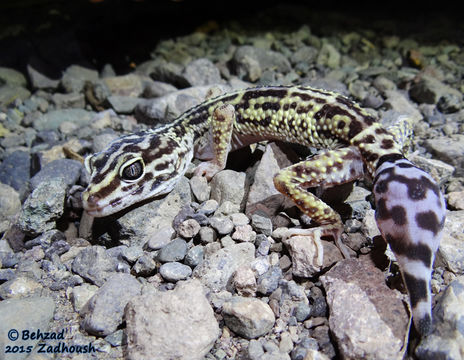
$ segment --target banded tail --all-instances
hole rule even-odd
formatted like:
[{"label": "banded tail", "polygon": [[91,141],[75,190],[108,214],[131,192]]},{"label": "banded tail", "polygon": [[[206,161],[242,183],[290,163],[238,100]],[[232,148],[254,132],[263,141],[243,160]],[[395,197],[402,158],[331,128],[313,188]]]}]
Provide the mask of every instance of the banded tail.
[{"label": "banded tail", "polygon": [[422,335],[428,334],[431,330],[432,321],[431,312],[431,293],[430,284],[432,268],[435,254],[438,249],[445,220],[446,210],[444,199],[437,185],[430,175],[416,166],[399,154],[384,155],[378,162],[374,180],[374,191],[376,206],[376,221],[383,237],[388,242],[398,261],[403,278],[409,293],[415,328]]}]

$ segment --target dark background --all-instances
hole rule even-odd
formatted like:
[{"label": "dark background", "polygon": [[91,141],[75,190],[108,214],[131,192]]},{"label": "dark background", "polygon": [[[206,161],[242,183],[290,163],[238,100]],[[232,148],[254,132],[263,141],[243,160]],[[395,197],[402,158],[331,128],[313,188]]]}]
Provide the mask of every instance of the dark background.
[{"label": "dark background", "polygon": [[371,29],[381,34],[386,34],[412,37],[424,43],[449,41],[463,46],[464,38],[464,29],[459,2],[425,1],[414,3],[403,1],[301,1],[246,1],[220,0],[213,1],[127,0],[0,0],[0,66],[12,67],[24,72],[28,63],[33,64],[35,68],[52,78],[59,78],[66,67],[72,64],[79,64],[100,70],[104,64],[111,63],[119,75],[131,71],[130,63],[137,64],[150,58],[150,54],[159,40],[189,34],[206,22],[214,20],[222,27],[234,20],[245,29],[252,31],[270,31],[277,29],[295,30],[304,24],[308,25],[314,34],[320,36],[338,32],[357,31],[361,29]]}]

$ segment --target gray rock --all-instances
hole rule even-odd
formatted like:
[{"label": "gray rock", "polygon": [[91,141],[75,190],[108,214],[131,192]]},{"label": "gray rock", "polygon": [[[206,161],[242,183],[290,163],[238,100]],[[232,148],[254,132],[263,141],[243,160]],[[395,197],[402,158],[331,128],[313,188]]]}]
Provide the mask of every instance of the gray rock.
[{"label": "gray rock", "polygon": [[192,219],[188,219],[184,221],[177,227],[177,230],[178,234],[184,238],[189,239],[195,237],[198,233],[200,229],[200,225],[196,220]]},{"label": "gray rock", "polygon": [[236,241],[254,242],[256,238],[256,234],[253,230],[251,225],[245,224],[247,225],[240,225],[235,227],[235,231],[232,235],[232,239]]},{"label": "gray rock", "polygon": [[[47,332],[50,326],[50,322],[53,318],[55,307],[55,303],[52,298],[46,297],[29,297],[31,298],[5,300],[0,302],[0,317],[2,320],[0,323],[0,345],[2,348],[2,356],[3,356],[6,345],[15,345],[12,341],[8,339],[9,330],[16,329],[19,333],[20,338],[22,330],[37,331],[38,328],[42,332]],[[40,339],[33,339],[23,340],[19,338],[20,345],[27,349],[30,345],[33,349]],[[29,354],[26,352],[5,355],[2,359],[25,359]]]},{"label": "gray rock", "polygon": [[[427,75],[422,75],[417,82],[413,83],[409,91],[410,97],[419,103],[437,104],[442,97],[454,97],[458,104],[462,101],[462,95],[455,89],[445,84],[437,79]],[[445,99],[444,101],[450,101]]]},{"label": "gray rock", "polygon": [[149,249],[154,250],[158,250],[165,246],[166,245],[172,240],[175,234],[175,230],[169,225],[167,225],[161,228],[160,228],[158,232],[153,235],[153,237],[149,239],[147,245]]},{"label": "gray rock", "polygon": [[221,78],[219,70],[209,59],[204,58],[200,58],[195,60],[191,62],[186,66],[184,70],[183,75],[190,85],[191,86],[199,86],[211,84],[217,84],[221,82]]},{"label": "gray rock", "polygon": [[330,310],[329,324],[342,356],[349,358],[402,359],[405,351],[405,337],[407,333],[409,317],[405,309],[400,293],[390,289],[386,286],[383,273],[365,258],[363,262],[357,259],[349,259],[341,261],[320,278],[325,289]]},{"label": "gray rock", "polygon": [[61,85],[67,93],[77,93],[83,90],[84,85],[86,81],[94,82],[98,81],[99,75],[97,71],[90,69],[77,65],[71,65],[65,70],[61,79]]},{"label": "gray rock", "polygon": [[268,236],[272,235],[273,227],[272,222],[270,218],[262,214],[258,213],[254,213],[252,216],[252,225],[254,229],[258,232],[260,232]]},{"label": "gray rock", "polygon": [[24,75],[20,72],[16,70],[9,68],[4,67],[0,67],[0,86],[4,85],[4,84],[20,86],[26,87],[27,83],[27,81]]},{"label": "gray rock", "polygon": [[25,88],[21,86],[11,85],[2,85],[4,86],[0,86],[0,105],[5,106],[6,106],[13,103],[16,99],[18,99],[23,101],[30,97],[31,95],[30,91]]},{"label": "gray rock", "polygon": [[5,157],[0,165],[0,182],[10,186],[20,193],[24,193],[27,186],[27,184],[30,178],[30,166],[31,158],[29,153],[22,151],[17,150],[10,154]]},{"label": "gray rock", "polygon": [[211,218],[209,222],[212,228],[216,230],[220,235],[226,235],[231,233],[234,227],[232,222],[228,217],[222,216],[215,216]]},{"label": "gray rock", "polygon": [[208,85],[204,86],[198,86],[179,90],[157,98],[144,101],[138,105],[135,110],[135,115],[138,120],[143,122],[147,122],[152,124],[158,122],[166,122],[174,119],[187,110],[205,100],[206,97],[211,89],[219,88],[221,92],[226,92],[229,88],[224,85]]},{"label": "gray rock", "polygon": [[28,197],[23,205],[18,221],[18,225],[23,232],[31,236],[36,236],[48,230],[56,228],[56,221],[63,215],[67,185],[60,179],[52,179],[48,181],[40,183]]},{"label": "gray rock", "polygon": [[257,80],[261,77],[261,73],[266,70],[274,70],[278,72],[285,73],[289,72],[291,69],[291,65],[285,56],[280,53],[273,51],[250,46],[248,44],[237,48],[232,60],[235,72],[240,78],[243,78],[253,82]]},{"label": "gray rock", "polygon": [[77,160],[65,159],[58,159],[48,163],[36,174],[30,179],[30,182],[32,190],[36,189],[40,183],[45,182],[49,182],[55,179],[63,181],[66,186],[70,187],[75,184],[76,184],[80,177],[83,167],[81,163]]},{"label": "gray rock", "polygon": [[431,334],[423,339],[415,351],[417,358],[421,360],[438,359],[444,359],[455,360],[462,359],[462,355],[464,351],[464,332],[462,323],[464,318],[464,276],[460,276],[452,282],[447,288],[436,304],[433,312],[434,326]]},{"label": "gray rock", "polygon": [[116,113],[121,114],[132,114],[137,105],[142,102],[142,100],[131,96],[111,95],[107,99],[111,107]]},{"label": "gray rock", "polygon": [[162,277],[167,281],[171,282],[175,282],[186,279],[191,276],[192,270],[189,266],[182,264],[178,262],[169,262],[171,263],[166,263],[160,266],[159,272]]},{"label": "gray rock", "polygon": [[256,298],[248,298],[237,296],[235,296],[230,299],[225,301],[223,305],[222,312],[226,326],[239,335],[248,339],[252,339],[257,338],[266,334],[271,330],[275,322],[275,317],[269,305]]},{"label": "gray rock", "polygon": [[82,322],[82,327],[91,334],[102,336],[108,335],[114,332],[123,320],[124,309],[127,303],[136,296],[141,295],[141,285],[134,276],[127,274],[120,273],[118,274],[113,274],[100,288],[87,303],[81,312],[84,318]]},{"label": "gray rock", "polygon": [[212,199],[211,200],[207,200],[203,203],[200,206],[197,211],[199,213],[208,216],[212,214],[218,209],[219,205],[217,201]]},{"label": "gray rock", "polygon": [[144,255],[140,256],[134,265],[132,269],[138,277],[139,276],[146,277],[150,276],[154,274],[156,270],[156,263],[152,258],[150,254],[142,254]]},{"label": "gray rock", "polygon": [[33,121],[33,126],[37,131],[48,130],[57,130],[63,122],[68,122],[73,123],[81,127],[90,124],[93,119],[94,119],[95,113],[81,109],[60,109],[58,110],[53,110],[43,114]]},{"label": "gray rock", "polygon": [[204,202],[209,200],[210,194],[211,189],[206,178],[207,177],[199,176],[193,176],[190,180],[190,186],[195,197],[199,202]]},{"label": "gray rock", "polygon": [[238,244],[233,244],[225,248],[223,248],[207,256],[195,269],[193,273],[194,277],[198,278],[206,286],[213,291],[220,291],[225,289],[235,271],[242,265],[248,265],[254,260],[255,247],[250,243],[240,243]]},{"label": "gray rock", "polygon": [[256,292],[257,285],[255,275],[252,269],[249,265],[243,265],[238,268],[235,272],[233,276],[233,285],[238,295],[248,297],[255,296]]},{"label": "gray rock", "polygon": [[191,267],[195,267],[203,261],[204,254],[204,250],[203,246],[199,245],[195,245],[197,246],[194,246],[188,251],[184,260],[185,264],[190,266]]},{"label": "gray rock", "polygon": [[386,90],[385,93],[386,98],[385,103],[391,110],[386,111],[382,114],[381,118],[387,118],[389,113],[395,121],[400,115],[406,115],[412,120],[413,124],[419,122],[423,119],[423,115],[419,111],[404,94],[397,90]]},{"label": "gray rock", "polygon": [[290,60],[295,65],[299,63],[305,63],[309,64],[314,63],[317,57],[318,51],[315,47],[309,46],[301,46],[291,55]]},{"label": "gray rock", "polygon": [[283,276],[282,271],[279,266],[272,266],[263,274],[258,277],[257,286],[257,291],[262,294],[268,296],[277,289],[281,280]]},{"label": "gray rock", "polygon": [[132,73],[127,75],[106,77],[103,80],[103,82],[114,96],[129,97],[133,99],[137,99],[141,95],[143,91],[143,86],[141,77],[137,74]]},{"label": "gray rock", "polygon": [[158,81],[151,81],[146,84],[145,85],[143,95],[146,98],[154,98],[163,96],[175,91],[178,91],[176,87],[170,84]]},{"label": "gray rock", "polygon": [[13,188],[5,184],[0,183],[0,233],[4,233],[9,227],[10,223],[15,217],[19,212],[21,208],[21,204],[20,200],[19,195]]},{"label": "gray rock", "polygon": [[[51,102],[54,104],[57,109],[66,108],[85,108],[85,98],[84,94],[80,93],[70,93],[68,94],[54,93],[51,98]],[[60,127],[60,131],[64,134],[70,134],[72,131],[67,132],[63,130],[63,125],[68,124],[72,124],[72,126],[77,127],[76,125],[71,123],[65,122]]]},{"label": "gray rock", "polygon": [[179,238],[173,240],[158,251],[157,260],[164,263],[167,262],[180,261],[184,259],[187,253],[188,248],[186,240]]},{"label": "gray rock", "polygon": [[445,162],[455,167],[456,171],[455,176],[464,176],[464,135],[460,134],[457,134],[450,137],[440,137],[432,139],[427,139],[424,143],[424,147],[433,154],[436,158]]},{"label": "gray rock", "polygon": [[189,83],[182,73],[183,67],[177,64],[164,61],[156,61],[151,64],[151,68],[149,72],[150,77],[154,80],[170,84],[178,88],[185,88],[189,86]]},{"label": "gray rock", "polygon": [[238,172],[231,170],[224,170],[217,173],[211,180],[211,199],[216,200],[220,205],[226,201],[229,201],[233,204],[237,205],[243,208],[245,200],[246,188],[246,173]]},{"label": "gray rock", "polygon": [[39,295],[42,290],[43,290],[43,286],[36,281],[28,277],[24,276],[16,276],[11,279],[5,282],[0,285],[0,298],[5,299],[19,298],[28,297],[34,294]]},{"label": "gray rock", "polygon": [[443,235],[437,255],[437,265],[445,266],[448,269],[457,274],[464,274],[464,253],[462,250],[462,244],[464,241],[464,234],[462,230],[462,227],[464,223],[464,210],[459,211],[448,211],[444,229],[443,231]]},{"label": "gray rock", "polygon": [[184,359],[200,360],[209,352],[220,333],[218,323],[214,316],[214,312],[204,294],[204,290],[200,282],[195,279],[183,282],[179,282],[173,291],[160,292],[156,291],[135,298],[130,301],[125,310],[127,343],[127,359],[132,360],[147,360],[152,359],[155,353],[158,360]]},{"label": "gray rock", "polygon": [[87,280],[98,286],[102,286],[107,279],[116,271],[118,260],[109,256],[103,246],[90,246],[81,250],[74,259],[72,263],[72,271]]},{"label": "gray rock", "polygon": [[324,42],[319,52],[316,60],[317,64],[329,67],[329,68],[334,69],[338,68],[340,64],[341,59],[341,55],[337,49],[330,43],[328,42]]},{"label": "gray rock", "polygon": [[202,227],[199,232],[201,242],[204,243],[211,243],[215,241],[217,237],[215,230],[211,228],[207,227]]},{"label": "gray rock", "polygon": [[99,288],[97,286],[86,283],[81,284],[83,285],[76,286],[72,288],[70,299],[73,305],[74,310],[80,314],[86,304],[93,296],[97,292]]},{"label": "gray rock", "polygon": [[27,70],[29,78],[31,82],[32,87],[35,89],[57,89],[59,85],[60,81],[52,79],[35,69],[32,65],[28,64],[27,66]]}]

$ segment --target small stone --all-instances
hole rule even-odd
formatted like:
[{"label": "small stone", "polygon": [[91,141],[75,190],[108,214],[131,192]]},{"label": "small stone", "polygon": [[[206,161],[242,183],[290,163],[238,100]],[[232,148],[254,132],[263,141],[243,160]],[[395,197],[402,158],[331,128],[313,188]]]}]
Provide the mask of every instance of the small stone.
[{"label": "small stone", "polygon": [[159,272],[163,278],[167,281],[171,282],[175,282],[186,279],[191,276],[192,270],[189,266],[182,264],[178,262],[170,262],[160,266]]},{"label": "small stone", "polygon": [[11,85],[24,86],[24,88],[27,84],[27,81],[24,75],[20,72],[11,68],[4,67],[0,67],[0,86],[6,84]]},{"label": "small stone", "polygon": [[158,251],[157,260],[163,263],[167,262],[180,261],[184,259],[186,255],[187,251],[187,242],[182,239],[178,238],[173,240]]},{"label": "small stone", "polygon": [[0,298],[5,299],[21,298],[33,295],[35,293],[39,293],[42,288],[42,285],[32,279],[25,277],[19,276],[7,281],[0,285]]},{"label": "small stone", "polygon": [[209,185],[207,180],[206,177],[200,176],[193,176],[189,181],[192,192],[197,200],[200,202],[204,202],[209,200],[211,189],[210,185]]},{"label": "small stone", "polygon": [[130,246],[132,247],[126,247],[122,250],[121,255],[124,260],[131,264],[134,264],[144,253],[143,249],[140,247],[134,246]]},{"label": "small stone", "polygon": [[229,201],[233,204],[240,206],[243,206],[246,190],[245,182],[246,180],[246,174],[238,172],[231,170],[224,170],[219,172],[215,175],[211,181],[211,198],[215,200],[220,204],[224,203],[225,201]]},{"label": "small stone", "polygon": [[236,226],[235,231],[232,235],[232,239],[237,241],[252,242],[256,239],[256,233],[253,231],[251,226],[247,224],[248,225],[244,225]]},{"label": "small stone", "polygon": [[464,238],[463,228],[464,220],[464,210],[452,211],[447,212],[447,216],[439,249],[437,255],[437,265],[440,264],[455,273],[460,274],[464,273],[464,251],[457,251],[457,249],[461,249]]},{"label": "small stone", "polygon": [[133,74],[129,74],[121,76],[117,76],[105,77],[103,81],[110,91],[112,95],[128,97],[136,98],[140,96],[143,90],[142,81],[139,75],[131,73]]},{"label": "small stone", "polygon": [[19,195],[13,188],[5,184],[0,183],[0,233],[4,233],[9,227],[10,223],[19,212],[21,208],[21,204],[20,200]]},{"label": "small stone", "polygon": [[145,253],[139,258],[138,259],[132,268],[135,273],[137,276],[148,277],[154,274],[156,269],[156,263],[152,258],[150,254]]},{"label": "small stone", "polygon": [[257,338],[266,334],[271,330],[275,322],[275,317],[270,307],[259,299],[235,296],[224,302],[222,310],[225,323],[229,329],[230,329],[240,336],[250,339]]},{"label": "small stone", "polygon": [[143,100],[129,96],[110,95],[112,96],[108,96],[107,100],[113,110],[118,114],[132,114],[138,104]]},{"label": "small stone", "polygon": [[247,297],[251,296],[255,296],[256,290],[256,279],[253,271],[248,265],[243,265],[236,270],[234,274],[233,282],[236,292],[237,290],[238,295]]},{"label": "small stone", "polygon": [[215,216],[210,219],[210,225],[221,235],[226,235],[232,232],[232,231],[234,227],[232,221],[228,218],[224,216],[221,217]]},{"label": "small stone", "polygon": [[98,287],[94,285],[84,283],[81,285],[73,287],[70,295],[70,299],[73,305],[74,310],[79,313],[81,312],[85,305],[92,297],[97,291]]},{"label": "small stone", "polygon": [[125,312],[127,344],[127,356],[128,360],[151,359],[155,353],[157,360],[186,359],[200,360],[210,351],[219,335],[219,327],[212,308],[205,296],[203,287],[197,279],[178,283],[174,290],[165,292],[155,291],[133,298],[128,304]]},{"label": "small stone", "polygon": [[170,242],[175,234],[175,230],[170,225],[166,225],[158,230],[159,231],[153,234],[153,235],[148,241],[147,245],[149,249],[154,250],[159,250]]},{"label": "small stone", "polygon": [[201,204],[199,208],[198,209],[198,213],[204,214],[204,215],[208,216],[212,214],[218,209],[219,205],[217,201],[210,199],[212,200],[208,200]]},{"label": "small stone", "polygon": [[447,201],[448,205],[456,210],[464,210],[464,191],[455,191],[457,192],[452,192],[448,193],[447,197]]},{"label": "small stone", "polygon": [[317,64],[326,66],[332,69],[335,69],[339,67],[341,58],[341,54],[338,51],[333,45],[328,42],[324,42],[320,50],[316,60]]},{"label": "small stone", "polygon": [[95,113],[82,109],[56,109],[58,110],[53,110],[41,115],[33,121],[33,126],[37,131],[50,130],[57,130],[63,122],[69,122],[74,123],[80,127],[90,124],[94,119]]},{"label": "small stone", "polygon": [[215,230],[211,228],[207,227],[202,227],[199,232],[201,242],[204,243],[210,243],[214,242],[217,238],[217,236]]},{"label": "small stone", "polygon": [[211,61],[205,58],[201,58],[193,61],[188,64],[185,68],[183,74],[186,80],[189,82],[190,86],[198,86],[212,84],[217,84],[221,82],[221,78],[219,70]]},{"label": "small stone", "polygon": [[48,230],[55,228],[55,223],[63,214],[67,185],[60,179],[54,179],[47,182],[41,182],[29,196],[26,200],[24,204],[18,220],[18,224],[22,231],[32,236],[36,236]]},{"label": "small stone", "polygon": [[47,164],[36,174],[30,179],[30,181],[33,190],[41,183],[44,182],[49,182],[55,180],[61,180],[69,187],[77,183],[80,177],[82,168],[82,164],[78,161],[69,159],[57,159]]},{"label": "small stone", "polygon": [[31,157],[29,153],[22,151],[18,150],[4,157],[2,162],[0,165],[0,182],[10,186],[20,193],[20,195],[25,192],[30,177]]},{"label": "small stone", "polygon": [[82,327],[91,334],[103,336],[113,333],[122,322],[125,306],[130,300],[141,293],[142,286],[133,276],[128,274],[119,273],[113,275],[107,280],[87,303],[80,313],[84,316]]},{"label": "small stone", "polygon": [[200,230],[200,225],[196,220],[192,219],[189,219],[182,222],[177,229],[177,233],[184,238],[188,239],[192,238],[196,236]]},{"label": "small stone", "polygon": [[203,261],[204,254],[204,250],[203,246],[199,245],[195,245],[197,246],[194,246],[188,251],[186,256],[184,260],[185,264],[193,268],[195,267]]},{"label": "small stone", "polygon": [[95,82],[98,80],[98,72],[94,70],[90,69],[77,65],[71,65],[65,70],[61,79],[61,85],[67,93],[77,93],[83,90],[86,81]]},{"label": "small stone", "polygon": [[258,213],[254,213],[252,216],[252,225],[255,230],[264,234],[267,236],[269,236],[272,234],[273,228],[271,219],[268,217]]},{"label": "small stone", "polygon": [[72,263],[72,271],[87,280],[98,286],[102,286],[105,281],[116,271],[117,265],[117,259],[109,256],[103,246],[91,246],[83,249],[77,254]]},{"label": "small stone", "polygon": [[424,147],[432,153],[436,158],[456,167],[456,172],[453,176],[460,176],[464,175],[464,135],[460,134],[456,134],[451,137],[439,137],[431,139],[427,139],[424,143]]},{"label": "small stone", "polygon": [[312,309],[311,306],[305,303],[301,302],[295,307],[294,311],[294,315],[296,318],[298,322],[304,322],[311,314]]},{"label": "small stone", "polygon": [[111,346],[115,347],[123,345],[123,344],[126,345],[124,331],[121,329],[120,329],[105,337],[105,341],[106,341],[111,344]]},{"label": "small stone", "polygon": [[249,224],[249,218],[243,213],[235,213],[230,215],[230,219],[231,219],[235,227]]},{"label": "small stone", "polygon": [[210,289],[214,291],[219,291],[224,290],[231,279],[234,273],[240,266],[249,264],[254,260],[255,247],[250,243],[240,243],[236,244],[233,244],[225,248],[220,249],[206,256],[206,257],[195,269],[193,275],[197,278]]},{"label": "small stone", "polygon": [[273,293],[278,287],[279,283],[283,276],[282,271],[278,266],[273,266],[269,268],[270,269],[258,277],[258,284],[257,291],[263,295],[267,296]]}]

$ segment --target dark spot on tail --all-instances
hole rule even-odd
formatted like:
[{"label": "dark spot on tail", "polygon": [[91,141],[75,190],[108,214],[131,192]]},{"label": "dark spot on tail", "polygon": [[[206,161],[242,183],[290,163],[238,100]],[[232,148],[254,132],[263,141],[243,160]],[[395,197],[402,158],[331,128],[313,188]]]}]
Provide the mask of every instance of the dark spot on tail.
[{"label": "dark spot on tail", "polygon": [[396,225],[401,226],[407,224],[407,220],[406,211],[402,206],[395,206],[390,210],[390,214],[392,219]]},{"label": "dark spot on tail", "polygon": [[428,314],[427,313],[424,317],[415,321],[416,330],[418,331],[421,336],[427,336],[425,335],[431,334],[430,333],[432,329],[432,319],[430,315]]},{"label": "dark spot on tail", "polygon": [[419,278],[405,272],[403,272],[403,276],[410,296],[411,306],[413,309],[417,306],[419,302],[423,302],[427,301],[428,297],[428,284],[426,280]]},{"label": "dark spot on tail", "polygon": [[430,210],[431,211],[422,212],[417,214],[416,217],[416,222],[419,227],[423,229],[431,231],[435,236],[440,230],[442,226],[437,217],[436,213]]},{"label": "dark spot on tail", "polygon": [[421,261],[427,268],[431,268],[433,256],[432,251],[429,246],[420,243],[416,244],[411,244],[408,240],[401,237],[397,237],[390,234],[385,234],[385,240],[387,241],[395,255],[400,256],[406,257],[411,260]]}]

